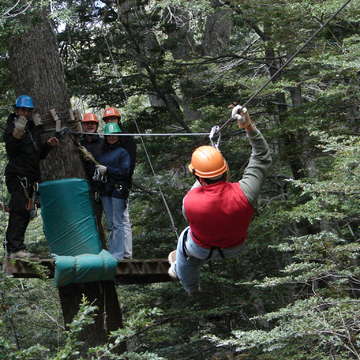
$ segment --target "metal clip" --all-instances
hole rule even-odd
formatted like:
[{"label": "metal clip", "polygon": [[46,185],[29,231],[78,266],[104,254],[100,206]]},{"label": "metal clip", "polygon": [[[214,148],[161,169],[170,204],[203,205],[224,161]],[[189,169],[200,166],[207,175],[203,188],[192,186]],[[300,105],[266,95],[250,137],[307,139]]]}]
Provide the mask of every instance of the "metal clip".
[{"label": "metal clip", "polygon": [[[217,149],[218,149],[221,137],[220,128],[218,125],[212,127],[209,135],[209,139],[212,146],[213,146]],[[213,141],[213,139],[216,134],[218,134],[218,137],[216,142]]]}]

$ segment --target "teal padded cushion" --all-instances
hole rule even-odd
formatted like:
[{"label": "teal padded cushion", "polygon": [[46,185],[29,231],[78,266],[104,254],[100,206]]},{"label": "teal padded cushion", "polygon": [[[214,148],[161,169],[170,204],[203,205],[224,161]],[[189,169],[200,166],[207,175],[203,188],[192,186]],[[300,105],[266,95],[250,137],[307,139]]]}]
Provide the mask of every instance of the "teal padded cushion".
[{"label": "teal padded cushion", "polygon": [[81,283],[108,280],[113,280],[116,274],[116,270],[118,262],[108,251],[102,250],[98,255],[90,254],[86,254],[75,256],[55,256],[55,271],[54,280],[57,287],[64,286],[73,283]]},{"label": "teal padded cushion", "polygon": [[76,178],[63,179],[43,182],[39,186],[41,209],[41,213],[44,225],[44,232],[52,253],[58,255],[71,256],[75,256],[83,254],[98,254],[102,248],[98,232],[87,180]]}]

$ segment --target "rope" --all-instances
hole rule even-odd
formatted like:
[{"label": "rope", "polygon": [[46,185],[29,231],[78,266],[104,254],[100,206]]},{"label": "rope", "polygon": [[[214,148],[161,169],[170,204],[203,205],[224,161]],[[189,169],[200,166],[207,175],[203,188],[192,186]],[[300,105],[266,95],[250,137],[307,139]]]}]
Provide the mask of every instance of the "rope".
[{"label": "rope", "polygon": [[[141,133],[139,126],[135,118],[133,121],[136,127],[138,134],[134,134],[133,136],[139,136],[148,162],[153,175],[154,179],[156,179],[156,174],[149,155],[144,141],[142,136],[175,136],[173,135],[151,134],[147,134]],[[116,63],[113,56],[112,57],[111,49],[108,42],[107,38],[102,25],[101,30],[112,62],[115,74],[119,81],[126,100],[128,101],[128,97],[126,93],[125,88],[123,84],[121,76],[118,71]],[[169,207],[160,185],[156,180],[156,184],[170,220],[172,228],[177,238],[179,237],[178,233],[173,216]],[[124,135],[130,136],[130,134],[117,134],[120,136],[126,136]]]},{"label": "rope", "polygon": [[[241,106],[245,107],[262,91],[272,82],[274,78],[278,76],[286,66],[290,64],[297,55],[312,41],[322,29],[342,11],[352,0],[347,0],[332,16],[321,25],[319,29],[317,29],[303,45],[290,56],[290,57],[264,84],[250,96],[250,98]],[[218,131],[220,132],[229,122],[234,120],[230,117],[224,124],[220,126]]]}]

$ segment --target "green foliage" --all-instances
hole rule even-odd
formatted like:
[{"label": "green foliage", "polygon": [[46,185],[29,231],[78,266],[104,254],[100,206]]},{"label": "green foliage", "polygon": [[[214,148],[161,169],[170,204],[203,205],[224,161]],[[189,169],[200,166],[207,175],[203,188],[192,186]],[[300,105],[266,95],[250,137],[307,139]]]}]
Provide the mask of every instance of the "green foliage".
[{"label": "green foliage", "polygon": [[308,220],[311,224],[318,223],[319,229],[317,233],[291,237],[288,242],[275,246],[279,251],[291,253],[293,261],[286,266],[281,277],[267,277],[260,281],[250,283],[264,290],[275,287],[291,285],[297,289],[297,297],[286,306],[276,311],[255,317],[252,320],[264,320],[271,325],[271,330],[233,331],[233,338],[225,340],[210,336],[213,341],[222,346],[236,346],[237,351],[256,349],[256,352],[271,352],[283,357],[285,353],[293,358],[326,359],[329,353],[335,358],[350,359],[359,356],[360,312],[358,296],[360,275],[359,256],[360,252],[359,235],[358,221],[359,193],[360,168],[359,163],[359,142],[357,138],[348,136],[332,137],[322,133],[316,133],[321,139],[323,152],[332,154],[332,164],[321,175],[321,180],[309,182],[305,180],[294,182],[300,188],[307,201],[288,212],[290,221]]},{"label": "green foliage", "polygon": [[[80,312],[68,331],[63,331],[57,297],[50,283],[40,280],[16,280],[2,275],[0,286],[2,319],[0,325],[0,358],[41,359],[85,358],[172,359],[244,359],[271,360],[350,359],[359,357],[359,182],[359,109],[360,7],[354,0],[259,94],[246,106],[273,149],[274,164],[262,191],[256,216],[249,231],[249,238],[239,258],[205,265],[201,276],[203,295],[189,299],[177,283],[118,287],[124,313],[125,327],[115,332],[107,344],[83,352],[78,335],[81,328],[92,321],[93,305],[83,302]],[[124,2],[111,2],[51,1],[67,83],[74,98],[80,105],[100,113],[106,104],[121,108],[124,129],[130,132],[206,132],[229,118],[228,104],[235,101],[245,102],[344,2],[339,0],[323,1],[306,0],[276,1],[136,1],[128,13]],[[181,199],[194,181],[186,168],[193,148],[208,143],[207,137],[137,138],[139,152],[130,202],[130,212],[133,225],[134,253],[137,258],[164,257],[175,247],[176,237],[161,196],[162,190],[179,232],[186,224],[181,213]],[[3,1],[0,6],[0,111],[4,121],[14,98],[7,62],[8,41],[11,35],[24,30],[19,17],[5,18],[4,12],[13,2]],[[221,149],[230,164],[232,181],[238,181],[247,162],[250,150],[246,138],[230,124],[222,130]],[[31,251],[48,256],[41,221],[38,217],[29,225],[26,241]],[[127,341],[129,351],[122,357],[114,354],[123,341]],[[1,229],[5,232],[7,216],[3,211],[0,218]],[[5,186],[2,181],[2,202],[7,203]],[[6,163],[3,147],[1,149],[1,169]],[[144,144],[152,162],[155,176],[147,159]]]}]

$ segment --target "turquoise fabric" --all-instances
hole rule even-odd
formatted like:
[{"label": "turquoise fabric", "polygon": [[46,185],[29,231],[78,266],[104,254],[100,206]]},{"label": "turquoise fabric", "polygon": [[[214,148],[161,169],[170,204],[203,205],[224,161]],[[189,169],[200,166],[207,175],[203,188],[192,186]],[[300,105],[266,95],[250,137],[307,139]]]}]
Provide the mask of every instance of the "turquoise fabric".
[{"label": "turquoise fabric", "polygon": [[55,256],[55,269],[54,280],[57,287],[64,286],[73,283],[81,283],[106,280],[113,280],[116,274],[116,270],[118,262],[108,251],[102,250],[98,255],[90,254],[85,254],[77,256]]},{"label": "turquoise fabric", "polygon": [[83,254],[98,254],[102,248],[98,232],[96,226],[96,222],[89,191],[89,185],[87,181],[83,179],[73,178],[63,179],[43,182],[39,186],[41,209],[41,214],[43,219],[45,235],[52,253],[58,255],[71,256],[75,256]]}]

